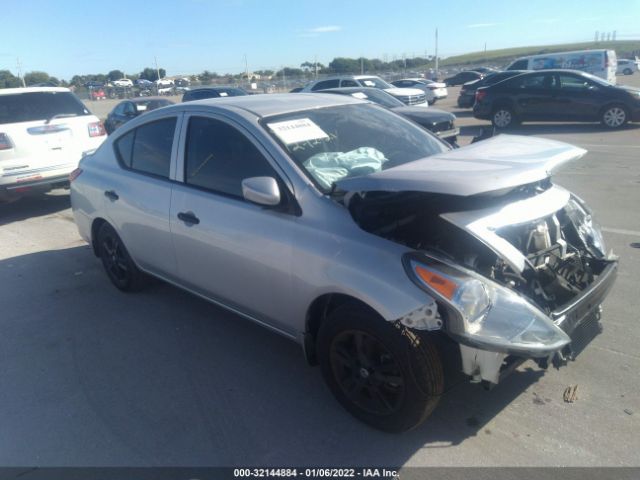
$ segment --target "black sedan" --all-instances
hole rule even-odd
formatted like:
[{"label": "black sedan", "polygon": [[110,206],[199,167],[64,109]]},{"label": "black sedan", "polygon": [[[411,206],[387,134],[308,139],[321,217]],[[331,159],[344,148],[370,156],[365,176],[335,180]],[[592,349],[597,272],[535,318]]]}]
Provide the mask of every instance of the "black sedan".
[{"label": "black sedan", "polygon": [[223,86],[219,87],[204,87],[191,90],[185,92],[182,98],[182,102],[185,102],[210,98],[228,97],[237,96],[244,96],[249,94],[240,88],[232,87],[225,87]]},{"label": "black sedan", "polygon": [[450,77],[446,78],[443,82],[448,86],[452,86],[461,85],[468,82],[481,79],[485,76],[482,73],[474,71],[462,71]]},{"label": "black sedan", "polygon": [[455,145],[460,129],[455,126],[455,115],[444,111],[431,108],[417,107],[407,106],[401,101],[384,91],[376,88],[366,87],[346,87],[323,90],[317,93],[325,93],[346,95],[361,99],[366,99],[385,107],[417,123],[430,131],[440,138],[445,140],[449,143]]},{"label": "black sedan", "polygon": [[466,83],[461,88],[457,102],[458,107],[463,108],[471,108],[475,102],[475,93],[478,88],[493,85],[506,79],[528,72],[525,70],[509,70],[511,71],[506,71],[489,74],[482,79]]},{"label": "black sedan", "polygon": [[476,93],[476,100],[473,111],[474,117],[491,121],[496,128],[506,128],[523,121],[599,121],[608,128],[618,128],[630,121],[640,121],[640,89],[614,85],[604,80],[584,72],[572,70],[545,70],[522,74],[491,86],[479,88]]},{"label": "black sedan", "polygon": [[108,115],[104,123],[105,129],[109,135],[117,128],[128,121],[146,112],[159,108],[173,104],[173,102],[164,98],[158,97],[141,97],[127,100],[120,102]]}]

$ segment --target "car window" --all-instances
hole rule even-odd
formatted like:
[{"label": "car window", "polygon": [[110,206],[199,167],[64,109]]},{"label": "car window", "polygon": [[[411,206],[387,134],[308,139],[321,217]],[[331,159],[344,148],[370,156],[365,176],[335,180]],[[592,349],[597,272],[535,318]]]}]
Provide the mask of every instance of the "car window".
[{"label": "car window", "polygon": [[519,60],[517,61],[509,67],[509,70],[526,70],[528,67],[528,61],[529,60],[525,59],[523,60]]},{"label": "car window", "polygon": [[346,79],[341,81],[341,87],[357,87],[359,86],[357,82],[353,80],[349,79]]},{"label": "car window", "polygon": [[0,124],[24,122],[49,119],[55,115],[76,116],[89,115],[90,113],[76,96],[70,92],[28,92],[23,93],[0,95]]},{"label": "car window", "polygon": [[241,132],[227,123],[215,119],[200,117],[192,117],[189,122],[185,155],[185,183],[207,189],[215,192],[242,198],[242,180],[252,177],[261,176],[278,177],[266,159],[252,142]]},{"label": "car window", "polygon": [[571,75],[563,74],[559,75],[560,88],[564,90],[582,91],[586,91],[592,89],[597,87],[589,81],[582,77]]},{"label": "car window", "polygon": [[176,117],[151,122],[141,126],[119,138],[115,143],[115,149],[119,160],[123,166],[140,172],[168,178],[170,173],[171,154],[176,122]]},{"label": "car window", "polygon": [[124,115],[125,103],[121,103],[114,108],[113,113],[116,115]]},{"label": "car window", "polygon": [[327,80],[318,82],[318,83],[311,88],[311,91],[315,91],[332,88],[338,88],[339,86],[339,79],[330,79],[332,80]]},{"label": "car window", "polygon": [[535,75],[529,75],[517,78],[509,85],[517,88],[526,89],[532,90],[553,88],[555,84],[554,76],[549,74],[539,74]]},{"label": "car window", "polygon": [[126,102],[123,107],[123,113],[126,115],[135,115],[136,113],[136,107],[130,102]]}]

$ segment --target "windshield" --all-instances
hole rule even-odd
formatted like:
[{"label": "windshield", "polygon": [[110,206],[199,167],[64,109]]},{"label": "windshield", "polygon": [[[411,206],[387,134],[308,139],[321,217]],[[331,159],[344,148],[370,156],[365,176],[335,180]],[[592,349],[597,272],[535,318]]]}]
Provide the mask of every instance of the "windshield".
[{"label": "windshield", "polygon": [[445,144],[415,124],[375,105],[367,104],[357,104],[301,111],[267,118],[263,120],[263,125],[277,141],[282,144],[293,160],[324,194],[330,192],[335,182],[344,178],[370,174],[448,150]]},{"label": "windshield", "polygon": [[357,79],[358,83],[362,86],[367,87],[380,88],[378,89],[396,88],[391,85],[385,81],[380,78],[376,77],[369,77]]},{"label": "windshield", "polygon": [[69,92],[53,92],[29,92],[5,95],[0,95],[0,124],[24,122],[49,119],[56,115],[75,116],[89,115],[90,113],[76,96]]}]

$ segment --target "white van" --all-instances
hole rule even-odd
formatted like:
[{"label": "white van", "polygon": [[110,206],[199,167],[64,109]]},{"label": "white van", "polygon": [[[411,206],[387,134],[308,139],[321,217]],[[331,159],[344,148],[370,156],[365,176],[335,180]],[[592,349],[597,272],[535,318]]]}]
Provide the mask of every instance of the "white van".
[{"label": "white van", "polygon": [[553,53],[523,57],[516,60],[507,67],[507,70],[529,70],[552,69],[568,69],[584,71],[608,81],[614,85],[616,82],[616,76],[617,62],[615,50],[603,50],[591,50],[564,52]]}]

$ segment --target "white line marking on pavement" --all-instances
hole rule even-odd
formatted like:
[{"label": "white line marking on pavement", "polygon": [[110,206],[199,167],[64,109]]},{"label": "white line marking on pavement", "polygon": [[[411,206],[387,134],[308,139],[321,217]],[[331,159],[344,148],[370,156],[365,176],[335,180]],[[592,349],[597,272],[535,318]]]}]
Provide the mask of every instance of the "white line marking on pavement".
[{"label": "white line marking on pavement", "polygon": [[624,235],[636,236],[640,236],[640,231],[636,231],[623,229],[619,229],[606,227],[602,227],[602,230],[606,232]]}]

